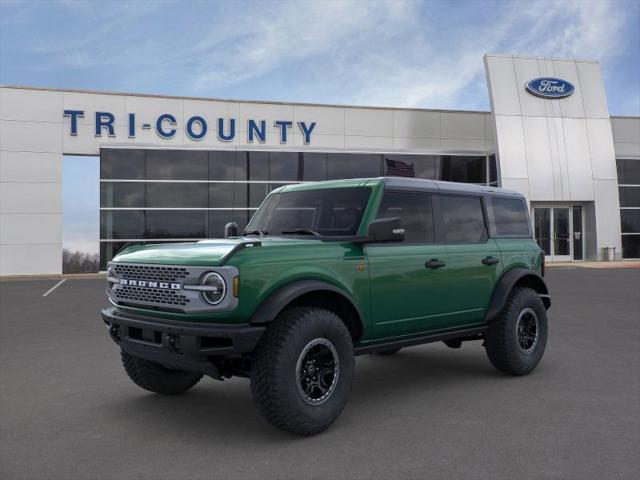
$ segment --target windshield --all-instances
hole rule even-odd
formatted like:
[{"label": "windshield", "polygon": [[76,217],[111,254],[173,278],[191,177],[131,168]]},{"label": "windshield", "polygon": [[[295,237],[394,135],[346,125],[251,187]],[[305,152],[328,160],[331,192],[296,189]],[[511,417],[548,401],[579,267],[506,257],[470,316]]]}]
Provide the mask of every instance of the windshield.
[{"label": "windshield", "polygon": [[255,214],[246,229],[245,234],[277,235],[283,234],[333,236],[352,236],[356,235],[372,189],[364,187],[354,187],[352,188],[339,188],[286,192],[270,195]]}]

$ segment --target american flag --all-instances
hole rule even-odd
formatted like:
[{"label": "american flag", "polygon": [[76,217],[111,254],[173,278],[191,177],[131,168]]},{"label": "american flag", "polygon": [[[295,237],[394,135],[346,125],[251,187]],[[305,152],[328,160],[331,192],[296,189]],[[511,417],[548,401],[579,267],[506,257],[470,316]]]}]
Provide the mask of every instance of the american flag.
[{"label": "american flag", "polygon": [[386,173],[388,176],[411,177],[415,177],[414,163],[409,164],[402,161],[385,158],[386,166]]}]

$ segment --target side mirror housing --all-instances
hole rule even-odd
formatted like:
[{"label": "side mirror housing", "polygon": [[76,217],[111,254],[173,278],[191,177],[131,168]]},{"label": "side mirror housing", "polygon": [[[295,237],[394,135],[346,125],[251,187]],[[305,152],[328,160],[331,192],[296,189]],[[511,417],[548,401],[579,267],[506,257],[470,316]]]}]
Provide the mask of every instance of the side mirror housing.
[{"label": "side mirror housing", "polygon": [[236,237],[238,236],[238,226],[236,222],[230,222],[225,225],[224,230],[224,234],[225,238]]},{"label": "side mirror housing", "polygon": [[400,242],[404,240],[405,228],[400,219],[401,218],[396,217],[392,218],[385,218],[374,220],[368,225],[367,236],[367,242],[373,243],[394,242]]}]

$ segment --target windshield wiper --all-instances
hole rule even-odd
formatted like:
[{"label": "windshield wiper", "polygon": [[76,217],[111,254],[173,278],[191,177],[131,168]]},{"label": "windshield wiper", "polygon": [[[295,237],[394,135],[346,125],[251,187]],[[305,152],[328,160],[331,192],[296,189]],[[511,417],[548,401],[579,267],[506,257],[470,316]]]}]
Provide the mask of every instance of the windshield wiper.
[{"label": "windshield wiper", "polygon": [[256,229],[256,230],[245,231],[244,234],[245,235],[256,235],[263,236],[267,235],[268,232],[259,230],[260,229]]},{"label": "windshield wiper", "polygon": [[280,233],[285,234],[304,234],[309,235],[320,236],[322,235],[318,232],[308,228],[300,228],[298,229],[288,230],[284,230]]}]

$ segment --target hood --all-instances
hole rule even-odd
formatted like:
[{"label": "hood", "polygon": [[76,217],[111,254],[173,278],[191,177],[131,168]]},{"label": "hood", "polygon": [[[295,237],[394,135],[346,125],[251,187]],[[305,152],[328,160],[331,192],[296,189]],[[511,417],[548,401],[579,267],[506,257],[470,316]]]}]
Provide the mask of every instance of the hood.
[{"label": "hood", "polygon": [[[283,245],[320,243],[320,240],[309,238],[295,238],[273,237],[257,238],[259,237],[241,237],[229,239],[214,239],[195,242],[136,245],[125,248],[112,259],[117,262],[174,265],[212,266],[220,265],[224,258],[243,243],[252,242],[260,242],[263,247]],[[246,248],[256,248],[251,245]]]}]

